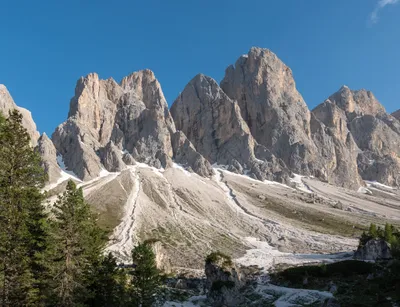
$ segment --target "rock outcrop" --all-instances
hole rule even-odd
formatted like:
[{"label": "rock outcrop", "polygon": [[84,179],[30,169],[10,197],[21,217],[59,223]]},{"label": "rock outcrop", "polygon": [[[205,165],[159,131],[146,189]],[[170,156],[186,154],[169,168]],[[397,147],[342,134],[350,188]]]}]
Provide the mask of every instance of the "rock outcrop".
[{"label": "rock outcrop", "polygon": [[398,110],[393,113],[392,112],[392,116],[399,120],[400,122],[400,109]]},{"label": "rock outcrop", "polygon": [[207,297],[210,301],[212,306],[216,307],[229,306],[231,307],[238,306],[243,302],[243,297],[239,291],[244,285],[244,279],[240,272],[233,263],[230,258],[220,253],[213,253],[207,257],[205,268],[205,272],[207,279],[206,287],[208,288]]},{"label": "rock outcrop", "polygon": [[7,117],[10,110],[16,109],[21,113],[23,117],[22,122],[23,126],[27,129],[27,131],[31,138],[31,142],[32,146],[36,146],[38,139],[40,135],[38,131],[35,123],[32,117],[31,112],[24,108],[17,106],[11,96],[7,89],[4,85],[0,84],[0,111],[3,115]]},{"label": "rock outcrop", "polygon": [[266,147],[277,157],[283,160],[293,172],[305,174],[313,174],[313,163],[317,158],[317,149],[311,138],[310,124],[311,116],[307,106],[299,92],[297,91],[291,70],[273,53],[269,49],[251,48],[248,54],[240,57],[236,62],[235,66],[231,65],[226,70],[225,76],[221,83],[221,87],[230,98],[237,101],[243,118],[247,124],[252,135],[258,143]]},{"label": "rock outcrop", "polygon": [[341,176],[346,182],[350,180],[345,172],[355,178],[354,174],[356,170],[364,180],[378,181],[390,185],[400,185],[400,143],[397,142],[400,136],[400,123],[392,116],[386,113],[385,109],[378,101],[371,92],[364,90],[352,91],[347,86],[343,86],[339,91],[331,96],[322,104],[316,107],[313,111],[316,118],[332,130],[331,136],[339,143],[335,151],[345,155],[343,171]]},{"label": "rock outcrop", "polygon": [[202,155],[198,153],[193,145],[187,138],[185,134],[181,131],[176,131],[172,136],[172,143],[174,151],[174,157],[176,162],[182,165],[187,166],[195,172],[200,175],[206,177],[213,176],[214,172],[212,167],[208,160],[205,159]]},{"label": "rock outcrop", "polygon": [[184,90],[175,101],[171,108],[171,113],[174,119],[176,128],[184,133],[197,149],[210,163],[230,166],[231,170],[240,173],[247,171],[255,177],[261,180],[266,179],[282,181],[288,173],[283,162],[278,159],[266,148],[255,141],[246,122],[242,118],[239,105],[234,101],[230,99],[212,78],[200,74],[191,80]]},{"label": "rock outcrop", "polygon": [[57,152],[52,142],[44,132],[38,141],[37,149],[42,159],[42,166],[46,172],[48,176],[48,183],[55,183],[61,176],[61,170],[58,164],[57,159]]},{"label": "rock outcrop", "polygon": [[[174,154],[172,138],[176,130],[160,85],[151,70],[142,70],[124,78],[119,84],[112,79],[102,80],[94,73],[78,80],[74,96],[71,100],[68,120],[57,128],[52,137],[53,141],[58,152],[63,156],[66,166],[74,172],[80,179],[87,180],[97,177],[103,168],[111,172],[122,171],[128,165],[133,165],[135,160],[158,168],[166,168],[172,165]],[[197,165],[189,165],[194,171],[198,170],[201,175],[207,174],[201,167],[201,158],[196,158],[191,158],[187,163],[193,163]],[[180,152],[178,147],[175,152]]]},{"label": "rock outcrop", "polygon": [[316,107],[312,112],[312,135],[315,143],[319,149],[321,161],[324,161],[324,165],[321,167],[322,177],[326,177],[329,182],[335,185],[348,187],[354,189],[363,185],[362,180],[358,172],[357,163],[357,158],[359,150],[354,140],[352,135],[347,127],[346,113],[329,100],[327,100],[324,103]]},{"label": "rock outcrop", "polygon": [[360,247],[359,247],[354,256],[355,259],[362,260],[374,260],[391,259],[392,257],[390,246],[387,242],[381,239],[372,239],[367,242],[364,246]]}]

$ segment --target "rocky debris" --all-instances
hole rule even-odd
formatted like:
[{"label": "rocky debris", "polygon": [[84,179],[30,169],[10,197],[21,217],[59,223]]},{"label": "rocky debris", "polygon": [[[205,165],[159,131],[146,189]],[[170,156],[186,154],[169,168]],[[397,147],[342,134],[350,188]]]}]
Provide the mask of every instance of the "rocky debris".
[{"label": "rocky debris", "polygon": [[237,101],[243,118],[256,141],[268,149],[278,158],[282,159],[288,167],[296,173],[308,175],[314,173],[312,162],[318,158],[316,145],[311,141],[310,120],[311,116],[306,104],[296,88],[292,72],[271,50],[252,47],[248,54],[240,57],[235,64],[228,67],[224,78],[221,82],[221,87],[230,98]]},{"label": "rocky debris", "polygon": [[187,166],[195,172],[201,176],[208,177],[212,176],[214,173],[213,169],[211,165],[202,155],[198,153],[193,145],[187,138],[183,132],[177,130],[172,136],[172,144],[174,152],[174,158],[175,162],[183,165]]},{"label": "rocky debris", "polygon": [[35,123],[32,117],[31,112],[24,108],[20,107],[16,105],[7,89],[4,85],[0,84],[0,111],[3,115],[7,117],[9,112],[14,109],[18,110],[23,116],[22,123],[31,138],[31,142],[32,146],[37,146],[37,141],[40,135],[38,131]]},{"label": "rocky debris", "polygon": [[211,303],[211,306],[219,307],[220,306],[237,306],[241,304],[243,300],[243,298],[239,291],[244,285],[244,278],[228,256],[217,252],[209,255],[206,260],[205,271],[207,279],[207,290],[208,288],[207,296]]},{"label": "rocky debris", "polygon": [[392,257],[390,246],[390,244],[385,241],[381,239],[372,239],[367,242],[364,246],[360,246],[354,255],[354,258],[360,260],[374,260],[391,259]]},{"label": "rocky debris", "polygon": [[391,114],[392,116],[399,120],[400,120],[400,109],[396,111]]},{"label": "rocky debris", "polygon": [[61,176],[61,170],[57,162],[57,152],[52,142],[44,132],[38,141],[37,149],[42,159],[42,166],[47,174],[49,183],[55,183]]},{"label": "rocky debris", "polygon": [[246,170],[251,172],[258,179],[269,179],[281,181],[287,171],[284,165],[264,147],[257,144],[250,132],[249,128],[241,115],[239,105],[224,93],[215,80],[209,77],[199,74],[191,80],[184,90],[176,100],[171,108],[171,113],[174,119],[176,128],[184,133],[200,154],[213,164],[227,165],[235,172],[242,173]]}]

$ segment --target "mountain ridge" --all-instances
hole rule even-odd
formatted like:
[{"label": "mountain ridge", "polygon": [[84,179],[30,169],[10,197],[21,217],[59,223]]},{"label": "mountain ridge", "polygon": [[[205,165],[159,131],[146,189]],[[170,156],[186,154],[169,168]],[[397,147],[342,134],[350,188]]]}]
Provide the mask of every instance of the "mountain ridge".
[{"label": "mountain ridge", "polygon": [[[134,242],[150,239],[160,240],[165,248],[165,258],[176,268],[200,268],[203,264],[203,256],[214,250],[219,250],[250,263],[258,257],[273,257],[272,263],[284,263],[293,254],[348,252],[358,244],[356,238],[369,223],[389,222],[397,225],[400,218],[399,165],[399,150],[400,122],[384,110],[372,93],[362,90],[355,92],[344,86],[311,111],[296,88],[292,72],[274,53],[260,48],[252,48],[246,56],[240,56],[235,65],[227,69],[225,78],[219,83],[201,73],[191,79],[169,109],[160,84],[151,70],[134,72],[117,83],[114,79],[101,80],[95,72],[79,79],[70,106],[67,120],[56,128],[51,139],[45,133],[39,138],[37,149],[43,158],[43,166],[49,176],[49,184],[45,187],[50,205],[64,189],[68,179],[74,180],[83,190],[85,198],[99,215],[99,223],[110,231],[110,242],[106,250],[114,253],[122,263],[128,260]],[[10,106],[10,96],[2,95],[0,100]],[[269,248],[260,251],[258,241]]]}]

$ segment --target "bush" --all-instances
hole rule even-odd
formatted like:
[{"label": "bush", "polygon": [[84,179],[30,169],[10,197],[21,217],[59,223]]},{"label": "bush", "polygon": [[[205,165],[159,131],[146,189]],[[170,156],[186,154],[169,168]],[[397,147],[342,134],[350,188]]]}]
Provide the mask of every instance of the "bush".
[{"label": "bush", "polygon": [[206,264],[216,263],[218,260],[223,259],[223,266],[232,266],[233,264],[231,257],[227,256],[228,255],[221,253],[223,252],[216,251],[218,252],[213,252],[206,257]]}]

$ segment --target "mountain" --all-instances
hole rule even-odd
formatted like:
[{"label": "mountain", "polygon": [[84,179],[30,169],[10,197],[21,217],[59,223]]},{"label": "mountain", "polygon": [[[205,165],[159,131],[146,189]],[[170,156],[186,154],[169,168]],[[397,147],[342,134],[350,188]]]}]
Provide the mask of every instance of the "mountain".
[{"label": "mountain", "polygon": [[[112,172],[121,171],[138,161],[160,169],[171,167],[175,151],[189,150],[180,148],[181,142],[174,142],[176,148],[173,148],[172,138],[176,132],[175,126],[159,83],[152,72],[148,70],[143,70],[124,78],[119,84],[111,78],[107,80],[100,80],[97,74],[91,74],[78,80],[75,91],[75,96],[71,99],[68,120],[59,126],[53,134],[52,139],[67,168],[72,171],[82,180],[88,180],[98,177],[104,170]],[[196,156],[182,161],[195,170],[203,174],[212,173],[209,163],[199,155],[195,154],[195,148],[191,148]],[[184,159],[180,153],[180,159]]]},{"label": "mountain", "polygon": [[[357,162],[357,168],[352,168],[353,173],[358,167],[358,172],[364,180],[377,181],[394,186],[398,186],[400,182],[400,145],[397,141],[400,135],[400,122],[386,112],[385,108],[381,105],[371,92],[364,90],[355,91],[343,86],[339,91],[328,98],[323,104],[316,107],[313,112],[320,121],[329,126],[339,125],[338,129],[335,134],[336,136],[342,133],[343,141],[345,137],[347,144],[346,148],[353,154],[352,161]],[[336,120],[333,120],[336,116],[327,116],[328,110],[333,110],[338,115]]]},{"label": "mountain", "polygon": [[267,179],[277,181],[288,181],[289,173],[283,162],[278,159],[266,148],[255,141],[247,124],[243,119],[237,102],[230,99],[213,79],[200,74],[190,81],[171,107],[171,113],[177,129],[183,132],[196,148],[210,163],[229,166],[229,170],[241,174],[245,172],[255,178],[262,180]]},{"label": "mountain", "polygon": [[[240,263],[261,265],[267,268],[281,264],[292,264],[335,259],[358,246],[357,236],[371,223],[389,222],[398,226],[400,217],[399,164],[400,149],[397,141],[400,134],[400,124],[395,115],[389,115],[371,92],[343,87],[310,112],[296,86],[292,71],[268,49],[252,48],[247,55],[240,56],[235,65],[228,67],[220,84],[210,77],[199,74],[188,83],[169,109],[160,84],[151,70],[144,70],[132,73],[118,82],[111,78],[104,80],[94,73],[78,79],[67,120],[56,128],[50,139],[45,133],[40,138],[30,114],[24,113],[24,124],[32,136],[43,161],[43,166],[50,178],[46,189],[50,205],[64,189],[68,179],[74,180],[83,190],[86,199],[99,215],[99,223],[110,231],[110,241],[106,249],[114,253],[121,262],[129,261],[131,250],[136,242],[148,239],[161,240],[163,247],[158,258],[178,271],[202,268],[205,255],[216,249],[231,255]],[[3,85],[0,92],[0,108],[4,112],[17,107]]]},{"label": "mountain", "polygon": [[297,91],[291,70],[273,53],[267,49],[252,48],[247,55],[241,56],[234,65],[229,66],[226,70],[225,76],[221,83],[221,87],[227,95],[238,103],[243,118],[249,127],[252,135],[258,143],[271,150],[273,154],[282,159],[286,165],[296,173],[312,174],[313,170],[310,164],[315,160],[317,150],[311,139],[310,120],[311,116],[306,104],[299,92]]}]

